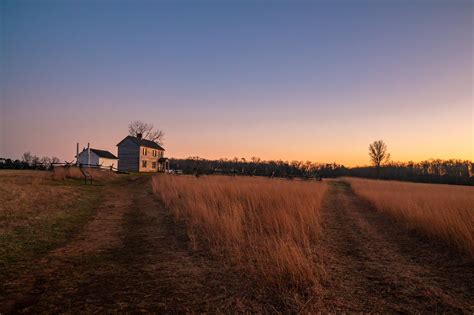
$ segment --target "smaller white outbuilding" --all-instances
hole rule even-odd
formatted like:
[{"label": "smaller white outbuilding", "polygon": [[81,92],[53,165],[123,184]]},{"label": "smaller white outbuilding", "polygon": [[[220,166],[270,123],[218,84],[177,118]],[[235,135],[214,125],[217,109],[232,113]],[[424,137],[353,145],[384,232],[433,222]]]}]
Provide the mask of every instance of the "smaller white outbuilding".
[{"label": "smaller white outbuilding", "polygon": [[78,153],[76,157],[77,161],[77,164],[86,166],[90,165],[93,166],[97,166],[117,168],[118,164],[118,158],[114,155],[108,151],[90,148],[84,148],[82,152]]}]

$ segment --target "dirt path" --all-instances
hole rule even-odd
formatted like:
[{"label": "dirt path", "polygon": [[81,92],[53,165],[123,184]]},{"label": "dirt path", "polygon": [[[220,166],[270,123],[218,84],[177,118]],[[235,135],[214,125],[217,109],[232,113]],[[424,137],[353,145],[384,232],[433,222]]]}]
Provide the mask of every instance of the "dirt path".
[{"label": "dirt path", "polygon": [[236,273],[229,267],[209,258],[207,254],[193,251],[188,248],[190,243],[183,228],[175,224],[152,193],[149,177],[142,177],[128,183],[112,199],[118,198],[115,203],[106,202],[94,219],[76,241],[50,254],[48,263],[42,262],[47,268],[40,273],[31,276],[34,280],[29,288],[15,299],[7,311],[34,313],[43,312],[83,312],[87,313],[100,312],[131,312],[144,311],[181,313],[186,312],[222,312],[227,310],[261,312],[265,309],[270,311],[274,307],[263,297],[259,300],[250,280],[246,281],[245,277]]},{"label": "dirt path", "polygon": [[322,251],[326,253],[325,262],[328,278],[325,292],[313,309],[324,309],[330,311],[384,312],[437,313],[443,312],[454,313],[472,313],[474,309],[474,266],[472,262],[447,249],[426,240],[389,219],[353,194],[349,186],[337,182],[330,185],[330,189],[323,213],[323,230]]}]

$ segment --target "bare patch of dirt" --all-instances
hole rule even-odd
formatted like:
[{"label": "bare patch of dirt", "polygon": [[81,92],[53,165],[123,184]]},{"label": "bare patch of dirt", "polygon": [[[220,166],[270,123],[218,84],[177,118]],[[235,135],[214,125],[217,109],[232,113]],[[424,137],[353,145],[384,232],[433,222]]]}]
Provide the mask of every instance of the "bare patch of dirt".
[{"label": "bare patch of dirt", "polygon": [[474,309],[474,264],[470,259],[462,256],[453,250],[431,242],[391,220],[354,195],[349,186],[342,183],[332,183],[323,213],[323,235],[321,252],[325,254],[324,262],[327,272],[327,281],[322,295],[313,306],[313,310],[363,312],[444,313],[472,313]]}]

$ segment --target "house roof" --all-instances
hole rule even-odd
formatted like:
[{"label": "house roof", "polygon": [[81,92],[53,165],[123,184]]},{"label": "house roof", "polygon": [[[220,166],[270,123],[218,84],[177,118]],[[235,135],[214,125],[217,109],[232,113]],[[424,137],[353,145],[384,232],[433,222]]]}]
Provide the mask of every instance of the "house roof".
[{"label": "house roof", "polygon": [[118,159],[117,157],[110,152],[109,151],[96,149],[91,148],[90,151],[94,152],[94,153],[100,157],[104,158],[113,159]]},{"label": "house roof", "polygon": [[90,150],[99,156],[99,157],[111,159],[118,159],[117,157],[110,152],[105,150],[92,149],[92,147]]},{"label": "house roof", "polygon": [[142,139],[132,136],[127,136],[119,143],[116,145],[118,146],[123,142],[128,139],[135,143],[136,145],[145,147],[152,148],[165,151],[164,150],[164,148],[159,145],[159,144],[155,142],[150,140]]},{"label": "house roof", "polygon": [[[113,159],[118,159],[117,157],[110,152],[105,150],[101,150],[92,148],[90,148],[90,151],[94,153],[100,157],[104,158]],[[83,154],[83,153],[87,152],[87,149],[85,147],[82,152],[79,153],[79,155]]]}]

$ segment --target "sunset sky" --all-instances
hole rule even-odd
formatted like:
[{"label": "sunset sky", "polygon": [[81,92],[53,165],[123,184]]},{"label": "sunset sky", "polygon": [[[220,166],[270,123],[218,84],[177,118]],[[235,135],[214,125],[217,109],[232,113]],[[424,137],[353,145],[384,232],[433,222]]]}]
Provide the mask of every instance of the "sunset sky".
[{"label": "sunset sky", "polygon": [[117,153],[116,144],[126,135],[129,120],[142,120],[165,130],[166,155],[170,157],[198,156],[208,158],[259,157],[263,159],[301,160],[342,163],[348,166],[368,164],[368,144],[382,138],[387,144],[393,160],[400,161],[440,158],[474,159],[473,60],[473,1],[467,1],[361,1],[310,2],[276,1],[95,1],[2,1],[0,21],[0,157],[19,158],[24,151],[73,160],[76,142]]}]

